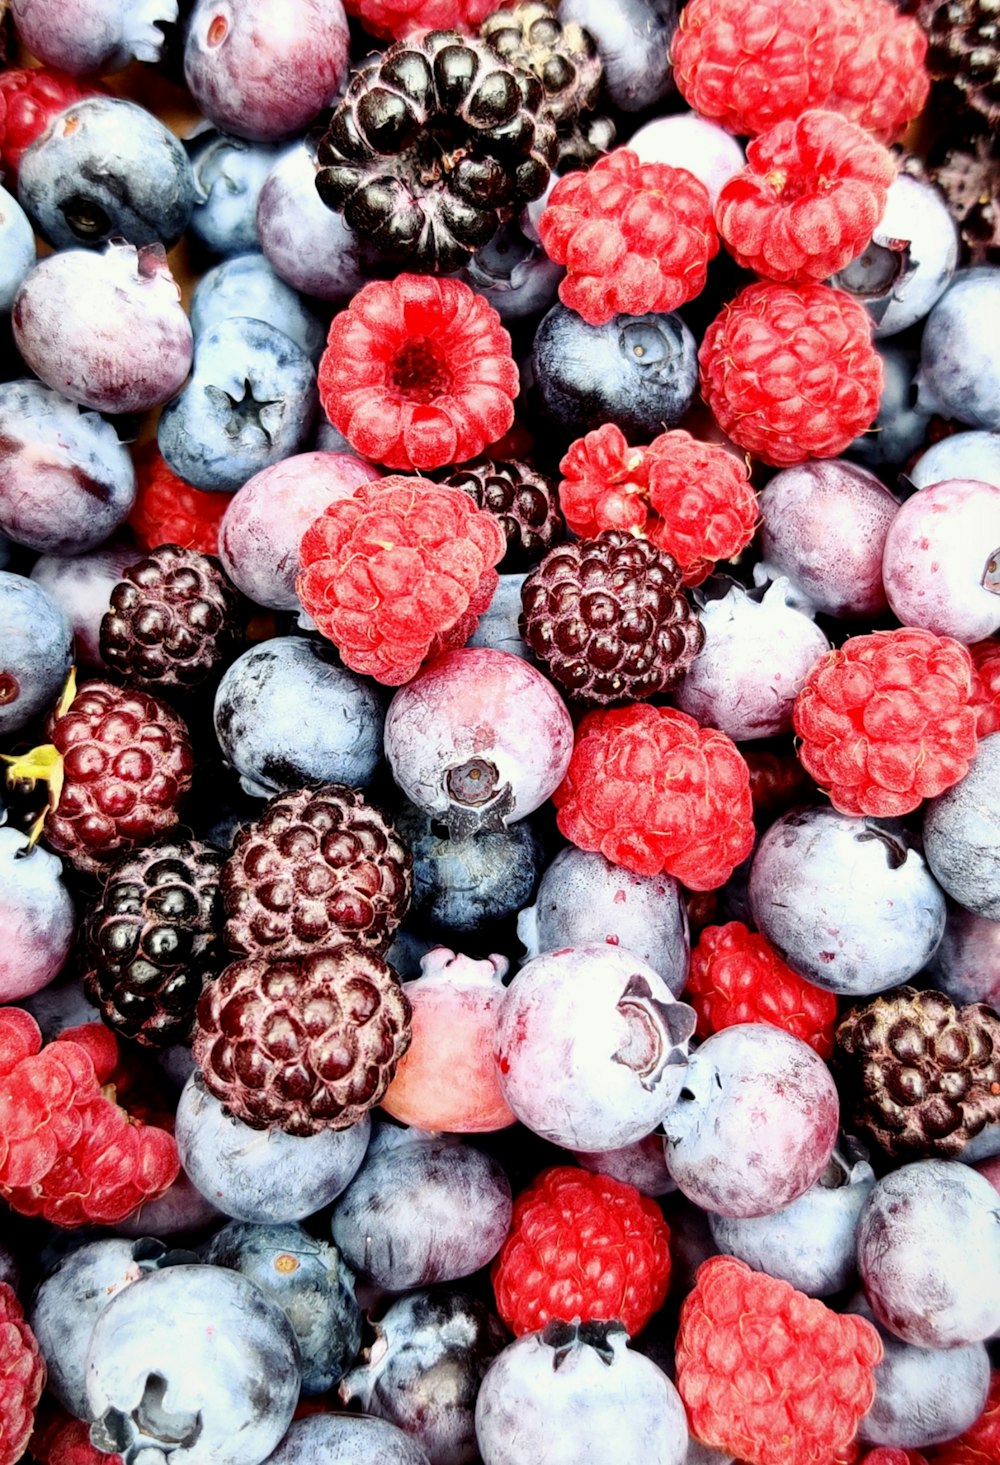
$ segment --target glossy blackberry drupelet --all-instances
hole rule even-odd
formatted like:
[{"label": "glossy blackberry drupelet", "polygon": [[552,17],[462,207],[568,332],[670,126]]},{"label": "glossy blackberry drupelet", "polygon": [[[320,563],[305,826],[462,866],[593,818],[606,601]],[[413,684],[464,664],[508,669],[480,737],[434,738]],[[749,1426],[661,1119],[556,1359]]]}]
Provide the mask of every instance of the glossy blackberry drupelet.
[{"label": "glossy blackberry drupelet", "polygon": [[566,526],[561,512],[555,483],[543,473],[518,460],[499,461],[483,460],[458,469],[443,480],[447,486],[459,488],[470,494],[479,508],[486,509],[499,520],[507,539],[507,552],[502,564],[503,571],[518,571],[536,563],[544,553],[566,537]]}]

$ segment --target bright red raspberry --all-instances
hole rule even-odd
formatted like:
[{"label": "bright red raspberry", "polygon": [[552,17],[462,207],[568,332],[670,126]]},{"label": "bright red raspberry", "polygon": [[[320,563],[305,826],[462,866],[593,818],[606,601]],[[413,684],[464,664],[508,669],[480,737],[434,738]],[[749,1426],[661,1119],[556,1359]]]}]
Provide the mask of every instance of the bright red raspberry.
[{"label": "bright red raspberry", "polygon": [[818,284],[792,286],[759,281],[743,289],[708,328],[699,351],[702,392],[723,431],[738,445],[773,466],[795,465],[809,459],[838,456],[877,416],[883,377],[881,359],[872,344],[872,322],[863,307],[846,293]]},{"label": "bright red raspberry", "polygon": [[29,68],[14,68],[0,72],[0,100],[6,101],[6,123],[0,130],[0,166],[7,175],[6,186],[16,193],[16,182],[22,156],[27,148],[41,135],[54,117],[77,102],[90,97],[107,94],[107,89],[98,83],[80,80],[55,68],[41,66]]},{"label": "bright red raspberry", "polygon": [[878,1446],[857,1457],[857,1465],[928,1465],[926,1456],[919,1451],[885,1446]]},{"label": "bright red raspberry", "polygon": [[333,502],[306,532],[301,543],[297,594],[323,634],[336,645],[347,667],[395,687],[411,679],[429,656],[464,645],[495,592],[499,576],[494,568],[506,551],[506,539],[498,518],[477,507],[468,493],[419,479],[393,475],[358,488],[353,498]]},{"label": "bright red raspberry", "polygon": [[971,704],[972,660],[965,646],[922,629],[903,628],[850,638],[815,664],[793,707],[793,727],[801,740],[797,753],[809,775],[828,793],[834,807],[844,813],[888,817],[906,814],[959,781],[967,772],[977,746],[976,713]]},{"label": "bright red raspberry", "polygon": [[494,308],[468,286],[456,280],[401,274],[391,281],[370,281],[333,320],[318,377],[320,396],[328,417],[361,456],[394,469],[432,469],[472,459],[511,428],[519,380],[509,336]]},{"label": "bright red raspberry", "polygon": [[882,141],[890,144],[900,138],[910,122],[922,112],[930,92],[930,78],[925,62],[929,38],[913,14],[904,15],[891,0],[840,0],[840,55],[831,95],[823,105],[852,119]]},{"label": "bright red raspberry", "polygon": [[173,472],[162,457],[154,440],[133,453],[137,483],[137,495],[129,522],[142,549],[152,550],[167,543],[213,555],[218,553],[219,526],[233,495],[224,493],[207,492],[194,488]]},{"label": "bright red raspberry", "polygon": [[699,294],[706,284],[708,263],[720,249],[707,188],[687,170],[660,163],[642,163],[634,152],[622,147],[600,158],[588,171],[574,172],[558,181],[538,222],[538,233],[549,258],[568,267],[559,287],[560,301],[594,327],[608,323],[618,313],[670,312]]},{"label": "bright red raspberry", "polygon": [[993,1369],[991,1376],[991,1381],[985,1408],[981,1416],[965,1433],[950,1442],[933,1447],[926,1452],[931,1465],[995,1465],[1000,1459],[1000,1369]]},{"label": "bright red raspberry", "polygon": [[25,1321],[22,1308],[12,1287],[0,1282],[0,1465],[14,1465],[26,1451],[33,1426],[35,1410],[41,1396],[46,1376],[46,1368],[36,1339]]},{"label": "bright red raspberry", "polygon": [[765,938],[736,920],[723,925],[705,927],[692,954],[685,999],[694,1008],[698,1018],[697,1034],[701,1039],[733,1024],[763,1022],[778,1026],[809,1045],[826,1060],[833,1052],[833,1037],[838,1015],[837,997],[812,985],[789,968]]},{"label": "bright red raspberry", "polygon": [[676,1348],[677,1386],[687,1410],[691,1434],[704,1445],[730,1453],[751,1465],[825,1465],[854,1439],[860,1419],[872,1404],[875,1393],[874,1369],[884,1354],[877,1330],[863,1317],[835,1313],[822,1303],[730,1256],[713,1256],[698,1268],[695,1285],[682,1306]]},{"label": "bright red raspberry", "polygon": [[497,8],[497,0],[346,0],[345,9],[349,15],[356,16],[369,33],[382,39],[401,40],[418,30],[450,29],[474,35],[482,21]]},{"label": "bright red raspberry", "polygon": [[647,539],[678,561],[685,585],[698,585],[719,561],[735,559],[751,540],[758,522],[758,500],[750,484],[746,464],[720,445],[702,442],[680,429],[661,434],[647,447],[630,447],[617,425],[606,424],[573,443],[561,462],[560,503],[569,526],[582,537],[592,537],[609,528],[627,529]]},{"label": "bright red raspberry", "polygon": [[693,891],[720,887],[753,847],[754,837],[748,767],[733,742],[721,731],[701,727],[693,718],[675,709],[642,704],[588,713],[579,725],[569,771],[553,797],[562,834],[581,849],[600,852],[611,862],[641,875],[671,874]]},{"label": "bright red raspberry", "polygon": [[116,1454],[108,1455],[91,1444],[89,1437],[90,1426],[87,1422],[71,1417],[49,1395],[45,1395],[40,1404],[30,1442],[31,1455],[39,1465],[123,1465],[122,1457]]},{"label": "bright red raspberry", "polygon": [[971,702],[976,714],[977,724],[977,736],[981,739],[1000,731],[1000,639],[991,638],[974,644],[968,647],[973,663]]},{"label": "bright red raspberry", "polygon": [[831,111],[811,110],[792,120],[781,122],[747,145],[747,166],[725,183],[718,196],[715,217],[722,239],[738,264],[767,279],[795,283],[820,282],[839,271],[864,251],[884,212],[888,190],[897,170],[891,154],[855,123]]},{"label": "bright red raspberry", "polygon": [[670,1274],[669,1230],[657,1205],[629,1184],[567,1165],[545,1170],[515,1201],[510,1232],[491,1270],[498,1310],[503,1321],[516,1336],[541,1330],[550,1320],[579,1321],[620,1320],[631,1336],[639,1332],[664,1302]]}]

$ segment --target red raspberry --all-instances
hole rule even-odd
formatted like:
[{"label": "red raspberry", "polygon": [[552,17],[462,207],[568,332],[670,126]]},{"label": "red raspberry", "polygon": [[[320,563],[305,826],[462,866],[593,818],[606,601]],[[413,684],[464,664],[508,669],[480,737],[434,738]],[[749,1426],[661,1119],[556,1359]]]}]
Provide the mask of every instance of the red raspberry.
[{"label": "red raspberry", "polygon": [[854,1439],[859,1422],[875,1398],[874,1370],[884,1354],[877,1330],[860,1316],[836,1314],[820,1302],[728,1255],[713,1256],[698,1268],[695,1285],[682,1306],[676,1348],[677,1386],[686,1407],[691,1433],[701,1444],[730,1453],[753,1465],[825,1465]]},{"label": "red raspberry", "polygon": [[694,891],[720,887],[753,847],[754,837],[748,767],[732,741],[720,731],[701,727],[693,718],[675,709],[641,704],[588,713],[580,722],[568,774],[553,796],[561,833],[581,849],[600,852],[610,861],[640,875],[671,874]]},{"label": "red raspberry", "polygon": [[129,522],[142,548],[152,550],[167,543],[213,555],[218,553],[219,525],[233,495],[199,490],[188,484],[171,470],[153,442],[135,451],[134,456],[137,481],[137,496]]},{"label": "red raspberry", "polygon": [[538,233],[549,257],[569,270],[559,286],[559,299],[592,326],[604,325],[619,313],[669,312],[698,295],[706,284],[708,263],[720,249],[707,188],[687,170],[660,163],[642,163],[630,149],[622,148],[600,158],[588,171],[571,173],[557,183],[538,222]]},{"label": "red raspberry", "polygon": [[46,1369],[37,1341],[24,1319],[23,1311],[12,1286],[0,1282],[0,1465],[14,1465],[26,1451],[32,1430],[35,1410],[41,1396],[45,1381]]},{"label": "red raspberry", "polygon": [[77,102],[93,96],[107,95],[107,88],[91,81],[84,82],[58,69],[41,66],[30,68],[15,68],[0,72],[0,103],[6,101],[6,123],[0,126],[0,166],[7,173],[6,186],[14,192],[21,160],[25,151],[45,130],[54,117]]},{"label": "red raspberry", "polygon": [[301,541],[297,594],[323,634],[336,645],[347,667],[394,687],[411,679],[429,656],[464,645],[493,596],[499,577],[494,567],[506,553],[506,538],[499,521],[461,490],[419,479],[393,475],[359,487],[353,498],[333,502],[309,528]]},{"label": "red raspberry", "polygon": [[799,283],[820,282],[839,271],[863,252],[881,219],[896,170],[892,155],[856,124],[834,112],[814,110],[778,124],[747,145],[747,166],[725,183],[719,194],[715,215],[721,237],[738,264],[769,280]]},{"label": "red raspberry", "polygon": [[823,105],[846,115],[884,142],[891,143],[900,138],[909,123],[922,112],[930,92],[930,78],[925,62],[929,38],[914,15],[903,15],[891,0],[842,0],[840,58],[831,95]]},{"label": "red raspberry", "polygon": [[732,560],[750,543],[758,521],[758,504],[745,463],[720,445],[701,442],[679,428],[660,435],[647,447],[630,447],[617,425],[606,424],[573,443],[561,462],[560,504],[570,528],[583,537],[594,537],[608,528],[627,529],[647,539],[678,561],[686,585],[700,584],[719,560]]},{"label": "red raspberry", "polygon": [[906,627],[851,638],[817,662],[795,701],[792,722],[801,742],[797,752],[807,772],[828,793],[834,808],[849,814],[891,817],[906,814],[959,781],[967,772],[976,749],[976,714],[971,704],[971,660],[967,648],[952,640],[920,629]]},{"label": "red raspberry", "polygon": [[481,22],[498,7],[497,0],[346,0],[345,7],[348,14],[357,17],[370,34],[383,39],[401,40],[422,29],[451,29],[466,34],[475,34]]},{"label": "red raspberry", "polygon": [[818,284],[795,287],[762,281],[744,288],[707,329],[699,354],[702,392],[723,431],[737,444],[774,467],[839,455],[858,434],[867,429],[877,415],[882,387],[882,362],[872,343],[872,322],[863,307],[846,293]]},{"label": "red raspberry", "polygon": [[328,418],[361,456],[396,469],[432,469],[472,459],[512,426],[519,380],[509,337],[496,311],[467,285],[456,280],[401,274],[391,281],[371,281],[332,322],[318,377],[320,396]]},{"label": "red raspberry", "polygon": [[991,1381],[984,1413],[964,1434],[949,1442],[932,1448],[926,1452],[931,1465],[995,1465],[1000,1459],[1000,1369],[993,1369],[991,1376]]},{"label": "red raspberry", "polygon": [[992,638],[974,644],[968,647],[973,663],[971,702],[977,717],[977,736],[981,739],[1000,731],[1000,640]]},{"label": "red raspberry", "polygon": [[90,1424],[68,1414],[47,1394],[41,1402],[30,1443],[31,1456],[41,1465],[123,1465],[122,1457],[116,1454],[108,1455],[91,1444],[89,1438]]},{"label": "red raspberry", "polygon": [[573,1321],[621,1320],[630,1336],[639,1332],[664,1302],[670,1274],[669,1230],[657,1205],[633,1187],[605,1175],[559,1165],[543,1172],[515,1201],[510,1232],[493,1266],[492,1275],[499,1315],[516,1337],[543,1329],[550,1320]]},{"label": "red raspberry", "polygon": [[685,999],[694,1008],[698,1018],[697,1033],[702,1039],[733,1024],[765,1022],[781,1028],[810,1045],[826,1060],[831,1056],[838,1013],[837,997],[806,982],[783,962],[765,938],[736,920],[725,925],[705,927],[692,954]]},{"label": "red raspberry", "polygon": [[878,1446],[857,1457],[857,1465],[928,1465],[926,1456],[915,1450]]}]

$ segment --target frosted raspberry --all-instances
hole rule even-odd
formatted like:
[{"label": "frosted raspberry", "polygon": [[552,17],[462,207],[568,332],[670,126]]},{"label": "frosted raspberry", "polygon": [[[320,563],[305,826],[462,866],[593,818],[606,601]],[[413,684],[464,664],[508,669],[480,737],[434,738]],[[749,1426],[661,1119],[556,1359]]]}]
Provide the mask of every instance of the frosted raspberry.
[{"label": "frosted raspberry", "polygon": [[722,239],[739,265],[763,277],[780,282],[819,282],[838,272],[863,252],[884,213],[889,185],[897,172],[891,154],[856,124],[834,112],[813,110],[777,125],[747,145],[747,166],[724,184],[717,200],[715,217]]},{"label": "frosted raspberry", "polygon": [[46,1368],[37,1341],[24,1319],[23,1311],[12,1287],[0,1282],[0,1465],[12,1465],[24,1455],[32,1430],[35,1410],[45,1384]]},{"label": "frosted raspberry", "polygon": [[309,528],[301,541],[297,594],[321,631],[336,645],[347,667],[395,687],[411,679],[428,656],[464,645],[493,595],[499,578],[494,568],[506,552],[506,538],[498,520],[461,490],[418,479],[392,475],[359,488],[353,498],[334,502]]},{"label": "frosted raspberry", "polygon": [[[919,1451],[885,1446],[879,1446],[855,1456],[858,1465],[928,1465],[927,1457]],[[833,1465],[839,1465],[839,1460]]]},{"label": "frosted raspberry", "polygon": [[950,1442],[931,1448],[926,1452],[931,1465],[993,1465],[1000,1460],[1000,1369],[993,1369],[991,1376],[991,1381],[985,1408],[979,1419],[963,1434]]},{"label": "frosted raspberry", "polygon": [[699,352],[702,392],[723,431],[737,444],[773,466],[785,466],[840,454],[876,418],[882,386],[882,362],[871,340],[872,322],[863,307],[846,293],[818,284],[795,287],[762,281],[746,287],[709,326]]},{"label": "frosted raspberry", "polygon": [[686,1407],[691,1433],[700,1443],[732,1454],[751,1465],[825,1465],[853,1440],[861,1418],[874,1402],[874,1370],[884,1353],[877,1331],[867,1320],[850,1314],[838,1315],[821,1303],[730,1256],[713,1256],[698,1268],[695,1285],[682,1306],[676,1348],[677,1386]]},{"label": "frosted raspberry", "polygon": [[29,68],[14,68],[0,72],[0,103],[6,102],[6,123],[0,127],[0,167],[7,174],[6,187],[15,193],[20,162],[25,151],[45,130],[54,117],[77,102],[93,96],[107,95],[106,87],[92,81],[82,81],[58,69],[41,66]]},{"label": "frosted raspberry", "polygon": [[542,1330],[550,1320],[573,1321],[621,1320],[630,1336],[640,1331],[664,1302],[670,1274],[669,1230],[657,1205],[633,1187],[604,1175],[566,1165],[545,1170],[515,1201],[510,1232],[493,1266],[492,1275],[499,1315],[516,1336]]},{"label": "frosted raspberry", "polygon": [[736,920],[720,926],[706,926],[692,952],[685,998],[698,1014],[697,1034],[702,1038],[733,1024],[765,1022],[777,1026],[813,1047],[825,1060],[831,1056],[838,1013],[837,997],[808,983],[783,962],[766,938]]},{"label": "frosted raspberry", "polygon": [[967,772],[976,749],[976,713],[971,704],[971,659],[964,645],[921,629],[907,627],[851,638],[816,664],[794,703],[793,725],[801,741],[798,751],[805,770],[829,795],[834,808],[849,814],[891,817],[906,814],[959,781]]},{"label": "frosted raspberry", "polygon": [[562,834],[581,849],[600,852],[610,861],[640,875],[671,874],[693,890],[709,890],[722,884],[753,847],[754,836],[748,767],[729,737],[717,730],[701,727],[693,718],[674,709],[642,704],[590,713],[580,722],[569,771],[553,797]]},{"label": "frosted raspberry", "polygon": [[891,0],[841,0],[840,56],[831,94],[824,105],[849,117],[887,144],[896,141],[924,108],[930,89],[930,78],[925,62],[929,38],[914,15],[903,15]]},{"label": "frosted raspberry", "polygon": [[635,153],[623,147],[599,159],[588,171],[571,173],[557,183],[538,222],[538,232],[548,256],[568,270],[559,287],[560,300],[592,326],[604,325],[619,313],[669,312],[698,295],[705,285],[709,260],[718,252],[719,243],[706,187],[687,170],[660,163],[642,163]]},{"label": "frosted raspberry", "polygon": [[993,638],[968,646],[973,664],[971,702],[977,718],[977,736],[981,739],[1000,731],[1000,640]]},{"label": "frosted raspberry", "polygon": [[154,441],[135,451],[134,455],[137,483],[137,495],[129,522],[142,548],[151,550],[168,543],[214,556],[218,553],[219,526],[233,495],[197,490],[173,472],[162,457]]},{"label": "frosted raspberry", "polygon": [[397,469],[431,469],[472,459],[511,428],[519,380],[509,337],[496,311],[467,285],[455,280],[403,274],[390,281],[371,281],[332,322],[318,377],[320,396],[329,419],[358,453],[370,460]]},{"label": "frosted raspberry", "polygon": [[421,29],[453,29],[465,34],[475,34],[481,22],[498,7],[497,0],[346,0],[345,9],[349,15],[357,17],[369,33],[383,39],[400,40]]},{"label": "frosted raspberry", "polygon": [[734,559],[751,542],[758,520],[758,504],[745,463],[718,444],[700,442],[679,428],[660,435],[647,447],[630,447],[617,425],[606,424],[573,443],[561,463],[560,503],[569,526],[580,536],[592,537],[609,528],[627,529],[647,539],[678,561],[685,585],[700,584],[718,561]]}]

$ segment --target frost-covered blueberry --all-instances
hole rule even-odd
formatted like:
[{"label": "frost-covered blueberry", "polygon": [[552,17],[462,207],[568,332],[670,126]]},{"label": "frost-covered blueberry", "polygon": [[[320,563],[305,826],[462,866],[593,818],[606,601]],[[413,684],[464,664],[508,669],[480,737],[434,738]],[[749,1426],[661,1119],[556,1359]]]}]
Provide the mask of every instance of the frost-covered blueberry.
[{"label": "frost-covered blueberry", "polygon": [[325,1393],[338,1383],[357,1356],[361,1342],[361,1315],[354,1292],[354,1279],[333,1245],[308,1234],[302,1227],[291,1223],[271,1227],[232,1220],[214,1235],[204,1251],[204,1260],[210,1264],[235,1270],[257,1285],[285,1312],[296,1334],[302,1358],[302,1390],[307,1395]]},{"label": "frost-covered blueberry", "polygon": [[0,531],[16,543],[44,554],[77,555],[103,544],[126,520],[135,501],[136,483],[132,460],[109,422],[34,380],[0,383]]},{"label": "frost-covered blueberry", "polygon": [[644,162],[664,163],[673,167],[682,167],[699,179],[707,189],[713,208],[723,185],[746,165],[745,153],[739,141],[719,125],[690,111],[648,121],[633,134],[627,145]]},{"label": "frost-covered blueberry", "polygon": [[693,402],[698,382],[697,345],[690,331],[677,314],[618,315],[601,327],[590,326],[575,312],[558,303],[545,315],[534,337],[532,364],[534,382],[546,412],[567,439],[581,436],[597,423],[612,422],[632,441],[646,442],[679,422]]},{"label": "frost-covered blueberry", "polygon": [[904,625],[915,626],[968,643],[988,638],[1000,627],[1000,487],[970,480],[947,480],[930,485],[903,503],[887,532],[883,555],[883,577],[886,593],[894,613]]},{"label": "frost-covered blueberry", "polygon": [[587,29],[596,40],[604,69],[604,89],[615,107],[624,112],[640,112],[660,101],[673,91],[673,80],[669,60],[670,45],[677,25],[678,7],[676,0],[618,0],[611,6],[604,0],[560,0],[559,15],[561,23],[575,22]]},{"label": "frost-covered blueberry", "polygon": [[141,555],[134,544],[117,537],[86,553],[73,556],[42,555],[35,561],[30,577],[64,613],[70,625],[77,662],[96,668],[104,668],[104,663],[100,651],[100,623],[109,606],[111,591],[122,578],[124,570],[137,562]]},{"label": "frost-covered blueberry", "polygon": [[106,74],[122,69],[133,59],[156,63],[160,58],[165,39],[162,27],[178,21],[178,0],[12,0],[11,12],[23,44],[44,63],[75,75]]},{"label": "frost-covered blueberry", "polygon": [[229,317],[208,328],[197,340],[192,377],[185,389],[165,407],[158,425],[158,444],[165,461],[183,480],[203,490],[226,492],[238,490],[252,475],[300,450],[308,439],[318,404],[314,366],[298,344],[274,326],[249,317]]},{"label": "frost-covered blueberry", "polygon": [[838,459],[805,463],[776,473],[761,494],[761,562],[754,570],[756,581],[786,576],[805,603],[816,611],[839,618],[870,620],[884,615],[889,608],[882,581],[882,555],[886,536],[900,502],[869,470]]},{"label": "frost-covered blueberry", "polygon": [[996,349],[996,322],[1000,313],[1000,268],[981,266],[959,272],[926,321],[922,339],[920,371],[918,377],[918,402],[924,409],[978,428],[1000,430],[1000,361]]},{"label": "frost-covered blueberry", "polygon": [[119,1236],[137,1239],[152,1234],[162,1238],[181,1238],[203,1233],[224,1220],[224,1213],[197,1189],[182,1168],[171,1185],[160,1195],[117,1224],[116,1229]]},{"label": "frost-covered blueberry", "polygon": [[267,1460],[266,1465],[332,1465],[390,1465],[430,1465],[427,1456],[417,1443],[393,1425],[379,1418],[344,1414],[320,1414],[298,1420],[293,1424],[277,1449]]},{"label": "frost-covered blueberry", "polygon": [[908,472],[909,480],[919,489],[950,479],[974,480],[1000,486],[1000,433],[974,430],[948,436],[933,444],[920,456]]},{"label": "frost-covered blueberry", "polygon": [[567,1442],[586,1443],[589,1459],[642,1462],[646,1465],[684,1465],[689,1439],[684,1407],[672,1383],[653,1361],[627,1346],[627,1334],[619,1322],[575,1324],[551,1321],[542,1332],[524,1335],[508,1346],[489,1367],[480,1389],[475,1412],[476,1436],[484,1465],[561,1465],[573,1457]]},{"label": "frost-covered blueberry", "polygon": [[465,645],[472,647],[486,647],[507,652],[528,661],[533,661],[532,654],[520,634],[519,619],[522,612],[521,588],[527,577],[526,573],[514,574],[500,574],[497,588],[488,608],[480,617],[477,627]]},{"label": "frost-covered blueberry", "polygon": [[883,385],[878,414],[873,424],[855,439],[845,451],[848,457],[871,469],[895,469],[904,464],[921,448],[926,440],[931,415],[921,410],[915,401],[914,380],[917,364],[916,353],[893,345],[883,344],[878,351],[883,363]]},{"label": "frost-covered blueberry", "polygon": [[413,1293],[396,1301],[374,1325],[375,1337],[359,1363],[342,1380],[338,1394],[345,1404],[361,1408],[364,1414],[390,1421],[420,1444],[434,1465],[467,1465],[478,1457],[474,1418],[477,1393],[488,1366],[505,1345],[506,1334],[497,1317],[479,1300],[449,1287]]},{"label": "frost-covered blueberry", "polygon": [[764,592],[749,592],[736,583],[720,598],[703,600],[698,614],[705,631],[705,645],[671,696],[676,706],[705,725],[718,728],[737,742],[780,735],[791,731],[793,703],[814,664],[830,649],[826,636],[812,620],[793,605],[789,580],[781,577]]},{"label": "frost-covered blueberry", "polygon": [[215,729],[223,754],[239,774],[246,792],[262,797],[312,784],[335,782],[365,788],[372,781],[381,758],[384,712],[371,682],[339,667],[331,647],[305,637],[277,637],[247,650],[225,671],[215,698]]},{"label": "frost-covered blueberry", "polygon": [[204,274],[194,290],[190,307],[191,325],[196,339],[219,322],[234,316],[250,317],[264,321],[291,338],[316,363],[325,345],[326,328],[318,316],[304,303],[296,292],[277,276],[260,253],[243,253],[225,260]]},{"label": "frost-covered blueberry", "polygon": [[292,1420],[300,1385],[300,1358],[294,1332],[284,1312],[254,1284],[235,1272],[214,1266],[178,1265],[147,1273],[112,1299],[96,1321],[87,1351],[86,1387],[94,1444],[107,1453],[121,1453],[137,1465],[170,1460],[172,1465],[259,1465],[278,1444]]},{"label": "frost-covered blueberry", "polygon": [[687,981],[690,947],[686,905],[678,883],[670,875],[640,876],[610,863],[603,855],[568,846],[558,853],[542,876],[534,905],[523,910],[518,918],[518,935],[530,958],[546,952],[603,941],[613,947],[622,947],[649,964],[660,976],[674,996],[679,996]]},{"label": "frost-covered blueberry", "polygon": [[72,898],[62,881],[62,864],[58,857],[37,845],[26,853],[26,836],[14,827],[0,826],[0,932],[0,1003],[16,1002],[41,990],[58,975],[72,947],[76,921]]},{"label": "frost-covered blueberry", "polygon": [[17,291],[25,276],[35,263],[36,257],[35,239],[31,224],[15,198],[5,189],[0,186],[0,314],[10,310]]},{"label": "frost-covered blueberry", "polygon": [[931,958],[943,934],[946,912],[944,894],[906,834],[871,818],[853,818],[826,807],[796,809],[778,819],[760,839],[749,874],[749,904],[756,925],[794,970],[820,987],[846,996],[861,997],[904,983],[921,971]]},{"label": "frost-covered blueberry", "polygon": [[797,1200],[816,1183],[828,1164],[837,1140],[839,1113],[838,1093],[826,1064],[806,1043],[770,1024],[752,1023],[733,1025],[711,1035],[690,1058],[678,1100],[663,1118],[667,1166],[684,1195],[707,1211],[735,1218],[766,1217]]},{"label": "frost-covered blueberry", "polygon": [[959,783],[926,803],[923,827],[924,851],[928,865],[942,888],[966,910],[992,921],[1000,921],[1000,732],[981,740],[969,773]]},{"label": "frost-covered blueberry", "polygon": [[518,320],[546,311],[555,301],[559,283],[565,273],[563,267],[550,260],[541,245],[526,233],[516,220],[504,224],[491,241],[473,254],[458,276],[487,299],[504,321]]},{"label": "frost-covered blueberry", "polygon": [[162,403],[178,391],[188,375],[192,360],[192,330],[161,246],[141,248],[116,241],[99,254],[80,249],[66,249],[42,260],[28,273],[13,303],[12,318],[15,340],[27,365],[51,388],[95,411],[135,415]]},{"label": "frost-covered blueberry", "polygon": [[0,734],[5,735],[23,728],[32,718],[54,705],[70,669],[73,640],[70,624],[61,606],[41,585],[26,577],[0,570]]},{"label": "frost-covered blueberry", "polygon": [[749,1219],[709,1214],[712,1236],[720,1251],[738,1257],[756,1270],[790,1283],[795,1289],[814,1297],[827,1297],[845,1289],[855,1277],[856,1235],[859,1217],[876,1178],[866,1159],[852,1161],[835,1149],[824,1171],[808,1190],[789,1205],[769,1215]]},{"label": "frost-covered blueberry", "polygon": [[314,152],[306,142],[297,143],[280,156],[260,191],[257,208],[256,227],[260,247],[276,273],[298,291],[327,301],[347,300],[365,284],[372,254],[360,237],[347,227],[341,214],[328,209],[319,196],[315,183],[316,171]]},{"label": "frost-covered blueberry", "polygon": [[239,1220],[271,1224],[300,1220],[316,1213],[341,1193],[359,1168],[368,1144],[370,1129],[368,1118],[344,1130],[326,1130],[314,1136],[299,1138],[278,1131],[257,1131],[226,1115],[221,1104],[191,1076],[182,1092],[177,1111],[175,1136],[183,1167],[197,1188],[225,1214]]},{"label": "frost-covered blueberry", "polygon": [[253,142],[233,136],[207,125],[185,142],[197,191],[189,228],[191,234],[212,254],[229,257],[259,248],[256,229],[256,210],[261,189],[275,163],[285,150],[284,146]]},{"label": "frost-covered blueberry", "polygon": [[904,1341],[924,1349],[952,1349],[988,1339],[1000,1329],[1000,1213],[997,1208],[997,1192],[986,1178],[960,1161],[925,1160],[906,1165],[877,1181],[860,1220],[858,1236],[858,1268],[868,1301],[879,1322]]},{"label": "frost-covered blueberry", "polygon": [[675,1192],[678,1188],[666,1165],[662,1135],[654,1132],[629,1145],[606,1151],[573,1151],[574,1156],[582,1168],[592,1173],[603,1174],[633,1186],[645,1195],[655,1198]]},{"label": "frost-covered blueberry", "polygon": [[619,1148],[647,1136],[675,1102],[684,1084],[688,1045],[696,1024],[693,1009],[677,1000],[654,969],[625,949],[602,943],[591,943],[538,956],[522,966],[507,990],[498,1013],[495,1053],[504,1098],[519,1120],[540,1137],[571,1150],[599,1151]]},{"label": "frost-covered blueberry", "polygon": [[38,231],[54,248],[98,247],[118,237],[138,247],[158,243],[172,248],[188,226],[197,193],[185,147],[153,114],[137,104],[117,97],[98,96],[78,102],[61,113],[23,154],[18,175],[18,199]]},{"label": "frost-covered blueberry", "polygon": [[226,508],[219,530],[219,554],[226,572],[236,586],[257,605],[286,610],[301,610],[294,586],[299,568],[299,546],[306,529],[337,499],[352,497],[358,486],[379,476],[377,470],[352,454],[320,451],[293,455],[252,476],[235,494]]},{"label": "frost-covered blueberry", "polygon": [[966,910],[959,905],[950,905],[943,938],[927,970],[933,987],[946,993],[956,1004],[985,1003],[1000,1011],[1000,920],[991,920]]},{"label": "frost-covered blueberry", "polygon": [[510,1184],[497,1160],[453,1137],[432,1135],[422,1131],[380,1126],[361,1167],[336,1204],[332,1220],[333,1239],[351,1267],[381,1287],[394,1292],[461,1279],[487,1265],[497,1253],[509,1230],[512,1207]]}]

